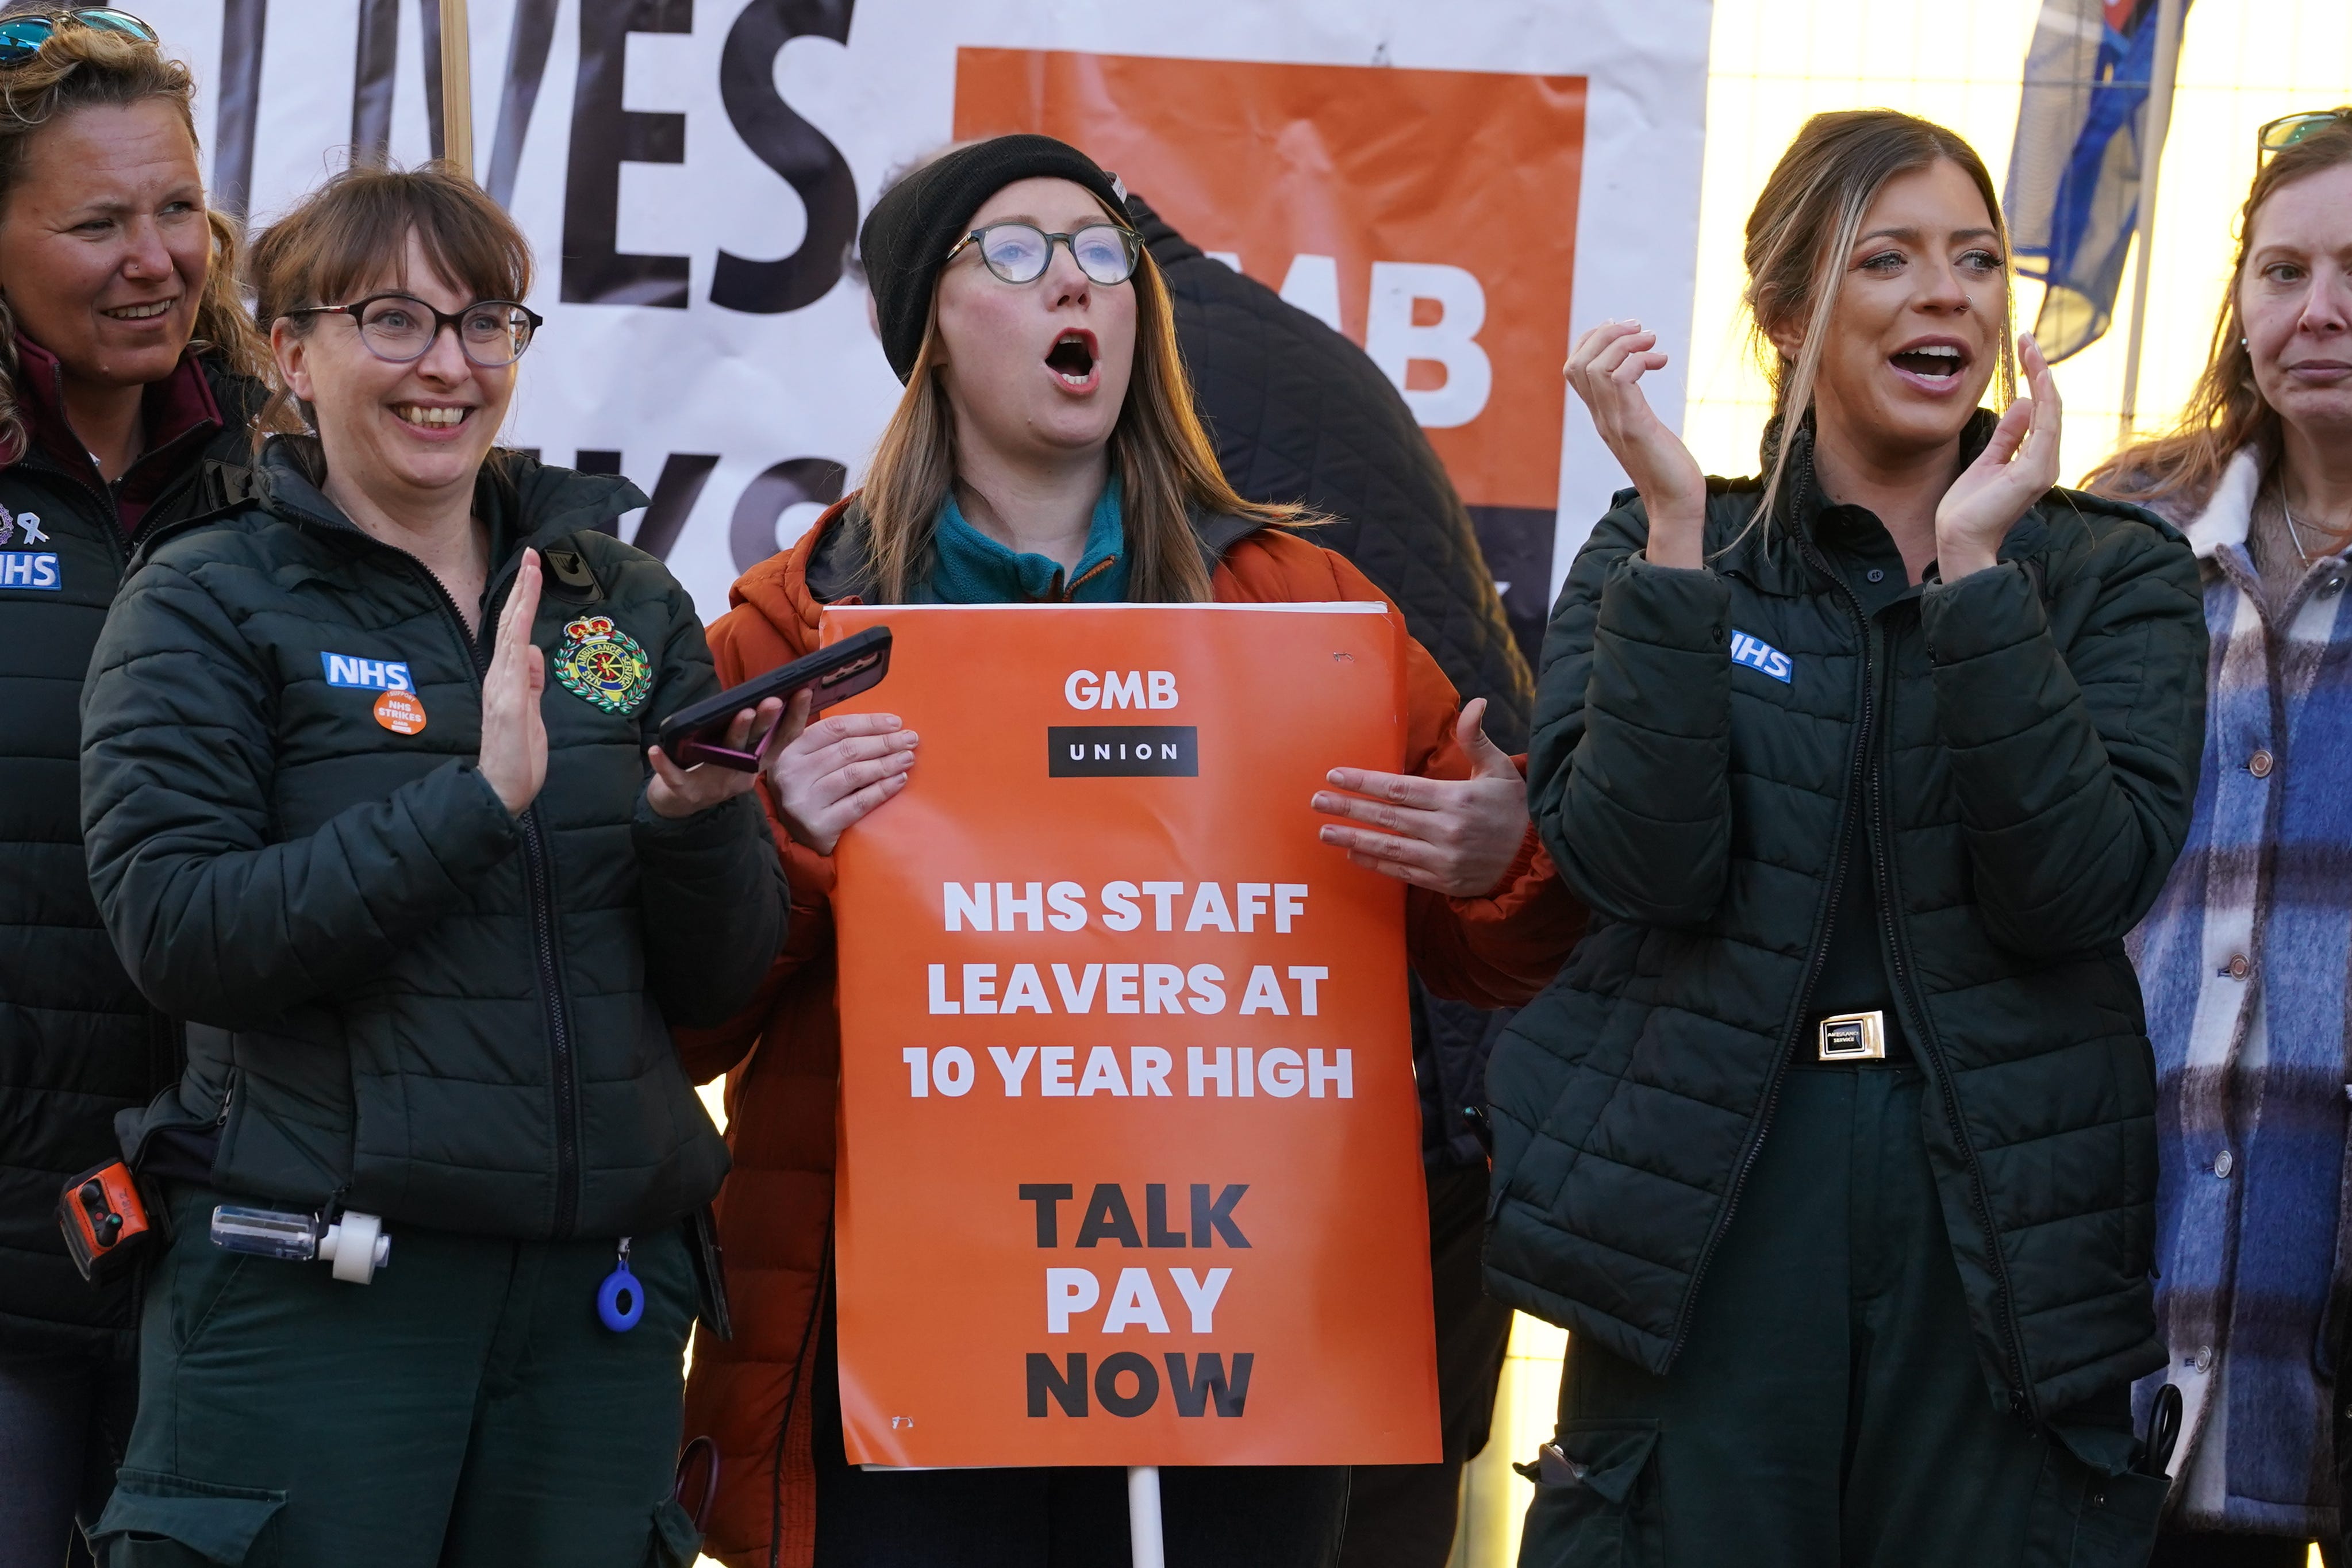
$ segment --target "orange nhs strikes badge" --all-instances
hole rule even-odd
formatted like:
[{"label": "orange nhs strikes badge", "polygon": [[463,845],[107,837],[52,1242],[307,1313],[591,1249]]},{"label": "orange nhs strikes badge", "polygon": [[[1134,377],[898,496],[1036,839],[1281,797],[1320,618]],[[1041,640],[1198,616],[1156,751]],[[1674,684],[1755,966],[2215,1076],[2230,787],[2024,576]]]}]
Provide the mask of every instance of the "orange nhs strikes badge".
[{"label": "orange nhs strikes badge", "polygon": [[373,707],[374,719],[383,728],[403,736],[417,734],[425,727],[426,718],[423,706],[411,692],[389,692],[379,698]]}]

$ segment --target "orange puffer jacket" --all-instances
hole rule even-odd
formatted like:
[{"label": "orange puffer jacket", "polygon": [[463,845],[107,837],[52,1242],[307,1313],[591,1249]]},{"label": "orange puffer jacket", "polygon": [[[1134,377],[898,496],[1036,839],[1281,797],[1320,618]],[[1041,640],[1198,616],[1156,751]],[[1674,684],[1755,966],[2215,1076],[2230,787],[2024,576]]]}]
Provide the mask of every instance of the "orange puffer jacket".
[{"label": "orange puffer jacket", "polygon": [[[839,1056],[831,893],[834,862],[791,839],[761,787],[792,892],[790,936],[755,1001],[726,1026],[678,1035],[689,1077],[699,1083],[724,1072],[733,1168],[718,1205],[733,1300],[734,1339],[723,1343],[698,1337],[687,1396],[686,1436],[709,1436],[719,1451],[719,1486],[704,1550],[733,1568],[810,1568],[816,1533],[808,1378],[832,1370],[812,1365],[830,1258]],[[1586,917],[1531,832],[1492,896],[1465,900],[1413,888],[1408,897],[1408,948],[1414,969],[1433,992],[1487,1007],[1524,1005],[1549,982],[1583,929]],[[854,496],[831,509],[794,548],[747,572],[731,589],[731,610],[709,629],[721,682],[731,686],[814,649],[823,605],[848,597],[837,523]],[[1220,556],[1212,588],[1221,603],[1382,601],[1383,595],[1345,559],[1285,530],[1214,518],[1201,529],[1204,547]],[[1408,644],[1407,772],[1444,779],[1467,776],[1468,763],[1453,736],[1460,701],[1436,663],[1416,644]]]}]

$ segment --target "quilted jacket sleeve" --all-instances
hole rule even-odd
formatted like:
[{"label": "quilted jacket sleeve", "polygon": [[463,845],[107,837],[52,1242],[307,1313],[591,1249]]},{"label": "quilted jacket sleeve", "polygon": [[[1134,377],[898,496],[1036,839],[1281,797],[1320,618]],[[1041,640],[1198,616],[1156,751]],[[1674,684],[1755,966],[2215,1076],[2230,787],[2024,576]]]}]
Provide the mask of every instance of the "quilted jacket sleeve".
[{"label": "quilted jacket sleeve", "polygon": [[[777,861],[769,853],[764,816],[752,796],[742,795],[681,820],[658,816],[641,792],[631,827],[638,864],[648,984],[667,1019],[676,1025],[711,1025],[725,1019],[758,990],[786,934],[786,902]],[[681,586],[671,584],[671,636],[663,655],[658,704],[648,704],[644,733],[648,747],[658,731],[659,717],[721,690],[699,623]]]},{"label": "quilted jacket sleeve", "polygon": [[165,1013],[221,1027],[252,1026],[312,998],[362,983],[380,968],[383,955],[468,903],[471,884],[517,849],[518,825],[474,767],[451,762],[378,799],[349,807],[303,839],[270,842],[275,683],[228,616],[195,578],[161,563],[140,572],[110,611],[84,689],[81,773],[84,835],[95,897],[117,952],[138,986]]},{"label": "quilted jacket sleeve", "polygon": [[1638,501],[1608,513],[1580,554],[1552,615],[1543,650],[1528,770],[1533,818],[1542,841],[1573,889],[1597,910],[1616,920],[1665,927],[1694,925],[1714,914],[1727,888],[1730,848],[1728,586],[1714,571],[1658,568],[1641,558],[1647,523]]},{"label": "quilted jacket sleeve", "polygon": [[2026,567],[2011,562],[1927,590],[1920,611],[1933,664],[1937,718],[1959,796],[1979,908],[1995,939],[2018,951],[2063,953],[2117,942],[2135,926],[2160,891],[2188,832],[2201,752],[2207,639],[2195,557],[2179,538],[2128,523],[2111,535],[2048,604]]},{"label": "quilted jacket sleeve", "polygon": [[[788,910],[785,931],[750,1000],[721,1021],[676,1031],[681,1061],[691,1081],[705,1082],[738,1066],[758,1041],[785,988],[795,984],[830,984],[834,933],[829,900],[834,881],[834,860],[795,842],[775,812],[768,784],[763,781],[756,792],[774,855],[757,857],[782,871]],[[738,608],[711,625],[708,645],[720,688],[734,685],[810,650],[776,646],[772,624],[749,608]]]}]

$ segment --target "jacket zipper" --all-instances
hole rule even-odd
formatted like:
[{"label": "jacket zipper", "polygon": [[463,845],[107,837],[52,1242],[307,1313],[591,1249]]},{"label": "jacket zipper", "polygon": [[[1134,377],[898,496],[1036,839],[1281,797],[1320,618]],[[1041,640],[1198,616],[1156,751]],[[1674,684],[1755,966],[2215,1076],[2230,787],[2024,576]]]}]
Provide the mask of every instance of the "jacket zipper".
[{"label": "jacket zipper", "polygon": [[[1840,822],[1838,847],[1816,917],[1818,931],[1790,1022],[1777,1046],[1764,1102],[1746,1144],[1722,1210],[1698,1258],[1668,1354],[1669,1363],[1677,1357],[1687,1338],[1700,1283],[1725,1234],[1770,1125],[1818,978],[1827,956],[1829,930],[1823,917],[1843,883],[1847,858],[1845,822]],[[1848,800],[1859,797],[1866,738],[1871,718],[1869,700],[1866,694],[1862,722],[1857,728],[1857,743],[1849,770]]]},{"label": "jacket zipper", "polygon": [[[1816,910],[1816,934],[1790,1019],[1776,1049],[1762,1106],[1745,1144],[1722,1210],[1698,1257],[1667,1354],[1668,1364],[1677,1358],[1688,1336],[1700,1284],[1726,1233],[1773,1118],[1777,1103],[1828,950],[1830,931],[1826,918],[1843,882],[1850,837],[1847,819],[1842,816],[1830,875]],[[1862,710],[1850,758],[1845,798],[1850,810],[1859,808],[1874,720],[1874,681],[1865,627],[1864,678],[1861,684]]]},{"label": "jacket zipper", "polygon": [[[553,1236],[569,1238],[576,1226],[581,1185],[577,1127],[577,1066],[554,940],[551,880],[546,855],[542,820],[536,799],[518,817],[524,855],[526,896],[530,916],[537,980],[552,1056],[551,1087],[556,1123],[557,1185]],[[348,522],[319,519],[326,526],[341,528],[400,558],[418,579],[427,585],[468,652],[470,671],[478,698],[488,667],[481,639],[467,628],[462,614],[441,581],[412,555],[367,534]],[[494,629],[503,603],[503,591],[485,600],[482,625]]]},{"label": "jacket zipper", "polygon": [[556,957],[552,916],[552,900],[538,804],[534,799],[520,816],[529,895],[541,996],[554,1058],[553,1087],[556,1118],[558,1178],[555,1236],[567,1238],[576,1226],[580,1183],[576,1127],[577,1071]]},{"label": "jacket zipper", "polygon": [[101,529],[115,565],[119,583],[130,559],[131,545],[122,536],[120,511],[110,490],[102,486],[92,486],[86,476],[79,475],[42,455],[29,455],[10,467],[20,468],[62,481],[94,500],[102,524]]},{"label": "jacket zipper", "polygon": [[122,531],[120,510],[110,486],[91,484],[87,475],[76,473],[40,452],[31,453],[14,465],[67,482],[94,500],[106,525],[103,530],[120,577],[141,545],[162,522],[162,513],[184,492],[201,484],[204,458],[201,447],[194,466],[188,474],[156,495],[149,504],[137,529],[126,539]]},{"label": "jacket zipper", "polygon": [[[552,1057],[551,1080],[557,1150],[557,1184],[553,1235],[569,1238],[576,1226],[581,1184],[577,1130],[577,1066],[555,944],[551,881],[539,804],[535,798],[518,817],[524,856],[526,897],[530,914],[538,985]],[[405,552],[386,544],[432,589],[467,647],[478,695],[481,693],[488,665],[480,638],[467,629],[461,612],[439,578]],[[485,603],[482,625],[495,628],[503,602],[502,594]]]},{"label": "jacket zipper", "polygon": [[[1872,858],[1895,994],[1915,1041],[1933,1061],[1939,1098],[1949,1131],[1962,1155],[1973,1209],[1981,1230],[2000,1306],[2004,1355],[2011,1382],[2011,1412],[2032,1417],[2035,1415],[2033,1395],[2022,1363],[2021,1331],[2015,1319],[2015,1298],[1984,1188],[1980,1165],[1966,1130],[1955,1088],[1922,996],[1916,993],[1905,931],[1895,914],[1897,891],[1895,884],[1892,854],[1873,853]],[[1868,779],[1873,844],[1890,843],[1885,800],[1885,771],[1875,752],[1870,758]],[[1860,616],[1860,602],[1847,590],[1851,608]]]},{"label": "jacket zipper", "polygon": [[[30,452],[16,465],[64,482],[91,498],[97,503],[101,529],[115,570],[118,593],[140,542],[155,526],[165,505],[201,479],[203,457],[189,478],[160,493],[151,504],[132,539],[123,538],[120,510],[109,488],[92,486],[86,476],[77,475],[44,455]],[[157,1089],[176,1079],[184,1064],[184,1046],[179,1036],[179,1022],[150,1005],[148,1010],[151,1042],[151,1085]],[[227,1109],[226,1099],[215,1128],[226,1122]]]},{"label": "jacket zipper", "polygon": [[[1983,1186],[1980,1165],[1967,1133],[1956,1093],[1923,1002],[1914,992],[1904,932],[1897,919],[1891,853],[1884,856],[1872,848],[1871,858],[1892,972],[1891,989],[1923,1057],[1931,1061],[1948,1130],[1962,1155],[1973,1208],[1980,1228],[2000,1300],[2011,1408],[2032,1417],[2035,1404],[2024,1373],[2013,1291]],[[1870,815],[1866,828],[1873,847],[1888,843],[1884,796],[1884,770],[1880,765],[1873,730],[1878,675],[1874,656],[1876,635],[1858,596],[1817,550],[1808,532],[1791,530],[1809,562],[1835,585],[1863,637],[1864,654],[1864,710],[1855,763],[1864,766]],[[1811,487],[1811,465],[1808,452],[1801,482]]]}]

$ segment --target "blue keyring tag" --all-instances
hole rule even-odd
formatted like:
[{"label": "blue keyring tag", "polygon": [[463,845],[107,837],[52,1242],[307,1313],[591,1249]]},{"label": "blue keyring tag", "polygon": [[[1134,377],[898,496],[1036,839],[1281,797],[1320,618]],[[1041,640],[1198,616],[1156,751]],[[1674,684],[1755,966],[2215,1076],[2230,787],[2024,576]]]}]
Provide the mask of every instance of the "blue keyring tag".
[{"label": "blue keyring tag", "polygon": [[642,1319],[645,1308],[645,1295],[641,1284],[630,1269],[624,1255],[613,1272],[604,1279],[598,1292],[597,1308],[601,1321],[607,1329],[617,1333],[634,1329]]}]

